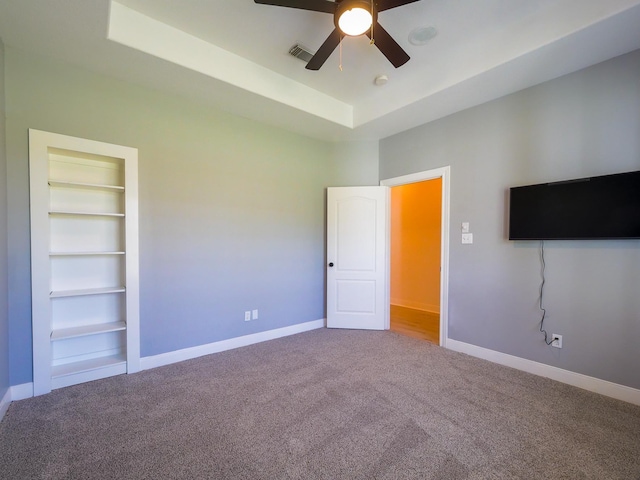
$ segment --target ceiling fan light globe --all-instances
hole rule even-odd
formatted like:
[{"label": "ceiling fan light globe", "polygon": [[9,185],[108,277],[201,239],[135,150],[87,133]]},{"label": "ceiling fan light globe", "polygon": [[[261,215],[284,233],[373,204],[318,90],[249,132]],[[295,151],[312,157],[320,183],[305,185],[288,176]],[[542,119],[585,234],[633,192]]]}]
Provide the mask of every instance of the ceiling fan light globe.
[{"label": "ceiling fan light globe", "polygon": [[373,19],[370,11],[360,7],[354,7],[343,12],[338,19],[338,25],[340,29],[345,35],[356,36],[363,34],[372,26]]}]

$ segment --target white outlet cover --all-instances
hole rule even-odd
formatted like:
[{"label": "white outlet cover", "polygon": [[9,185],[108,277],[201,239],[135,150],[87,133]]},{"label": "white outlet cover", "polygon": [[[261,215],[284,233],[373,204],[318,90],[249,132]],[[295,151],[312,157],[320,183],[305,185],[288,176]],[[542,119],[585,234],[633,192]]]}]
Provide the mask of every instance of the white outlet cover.
[{"label": "white outlet cover", "polygon": [[466,233],[462,234],[462,244],[473,244],[473,234],[471,233]]},{"label": "white outlet cover", "polygon": [[259,310],[255,309],[253,310],[252,311],[252,320],[254,320],[258,319],[258,311]]},{"label": "white outlet cover", "polygon": [[552,334],[552,338],[554,339],[551,344],[552,347],[559,348],[563,348],[563,341],[562,335],[554,334]]}]

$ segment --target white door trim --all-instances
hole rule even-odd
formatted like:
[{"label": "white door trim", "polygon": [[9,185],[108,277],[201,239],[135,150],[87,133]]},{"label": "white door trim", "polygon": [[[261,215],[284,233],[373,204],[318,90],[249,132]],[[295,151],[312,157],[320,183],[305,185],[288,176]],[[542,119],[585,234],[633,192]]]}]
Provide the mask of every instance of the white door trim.
[{"label": "white door trim", "polygon": [[[441,262],[440,291],[440,346],[446,347],[448,335],[448,317],[449,263],[450,211],[450,166],[430,170],[402,176],[381,180],[379,185],[390,187],[404,185],[429,180],[440,178],[442,179],[442,201],[441,224]],[[387,279],[391,278],[388,274]]]}]

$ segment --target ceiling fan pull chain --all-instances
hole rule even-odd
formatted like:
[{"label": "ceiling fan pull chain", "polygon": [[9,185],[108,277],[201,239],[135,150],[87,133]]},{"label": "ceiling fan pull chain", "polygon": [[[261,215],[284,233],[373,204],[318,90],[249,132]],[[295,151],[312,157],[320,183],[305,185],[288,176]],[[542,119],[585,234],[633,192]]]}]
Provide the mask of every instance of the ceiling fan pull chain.
[{"label": "ceiling fan pull chain", "polygon": [[339,70],[342,71],[343,71],[342,58],[342,37],[341,37],[339,45]]},{"label": "ceiling fan pull chain", "polygon": [[[371,23],[370,41],[370,45],[374,45],[375,42],[374,37],[374,22]],[[372,20],[374,17],[374,0],[371,0],[371,14]]]}]

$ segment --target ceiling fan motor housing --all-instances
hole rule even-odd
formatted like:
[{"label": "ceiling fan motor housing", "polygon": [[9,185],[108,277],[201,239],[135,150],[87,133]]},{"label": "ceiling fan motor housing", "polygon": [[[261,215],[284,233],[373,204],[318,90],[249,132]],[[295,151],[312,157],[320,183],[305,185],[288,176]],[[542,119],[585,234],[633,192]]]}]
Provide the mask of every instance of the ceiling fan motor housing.
[{"label": "ceiling fan motor housing", "polygon": [[372,17],[372,24],[375,25],[377,21],[378,14],[375,1],[367,0],[339,0],[337,4],[334,16],[334,21],[335,27],[339,29],[344,35],[349,35],[340,28],[339,21],[342,15],[346,12],[355,8],[359,8],[370,12]]}]

